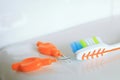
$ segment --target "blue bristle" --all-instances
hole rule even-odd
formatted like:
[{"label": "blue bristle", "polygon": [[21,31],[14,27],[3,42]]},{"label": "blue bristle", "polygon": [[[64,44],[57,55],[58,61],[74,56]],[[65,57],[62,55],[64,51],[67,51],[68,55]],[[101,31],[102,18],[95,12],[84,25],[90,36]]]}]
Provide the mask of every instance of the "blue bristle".
[{"label": "blue bristle", "polygon": [[79,42],[75,42],[77,49],[78,50],[82,49],[83,47],[82,46]]},{"label": "blue bristle", "polygon": [[73,53],[74,53],[82,48],[82,45],[78,42],[73,42],[71,45],[71,46]]},{"label": "blue bristle", "polygon": [[71,47],[74,54],[77,50],[77,48],[75,43],[74,41],[71,45]]}]

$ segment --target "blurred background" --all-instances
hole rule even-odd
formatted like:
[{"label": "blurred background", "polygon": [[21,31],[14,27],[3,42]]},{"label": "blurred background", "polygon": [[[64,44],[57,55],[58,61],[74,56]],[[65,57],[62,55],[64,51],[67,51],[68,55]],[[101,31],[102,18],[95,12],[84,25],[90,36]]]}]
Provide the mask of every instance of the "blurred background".
[{"label": "blurred background", "polygon": [[110,18],[111,21],[114,17],[115,16],[120,15],[120,0],[0,0],[0,48],[9,44],[10,44],[33,38],[38,36],[42,36],[47,34],[59,31],[73,27],[77,25],[83,24],[101,19],[106,18]]}]

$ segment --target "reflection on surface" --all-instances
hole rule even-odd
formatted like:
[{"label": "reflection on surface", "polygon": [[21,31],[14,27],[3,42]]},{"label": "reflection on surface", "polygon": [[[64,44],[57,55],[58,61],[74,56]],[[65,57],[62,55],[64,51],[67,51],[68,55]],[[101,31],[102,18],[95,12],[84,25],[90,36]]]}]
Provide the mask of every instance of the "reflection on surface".
[{"label": "reflection on surface", "polygon": [[109,64],[113,64],[116,65],[112,62],[117,62],[115,61],[120,60],[120,55],[118,51],[117,55],[115,52],[114,54],[110,53],[109,55],[106,55],[102,57],[96,59],[88,60],[84,62],[83,63],[83,71],[85,72],[89,72],[97,70],[102,69],[105,67],[109,67]]},{"label": "reflection on surface", "polygon": [[[11,47],[10,45],[9,49],[5,48],[2,52],[1,50],[0,53],[4,53],[2,54],[0,54],[0,76],[3,75],[3,78],[5,78],[5,80],[47,80],[45,79],[53,80],[57,79],[58,80],[79,80],[77,79],[84,80],[115,80],[112,78],[119,78],[119,74],[120,70],[119,69],[120,65],[117,63],[120,63],[120,57],[119,51],[117,52],[112,53],[104,55],[103,57],[98,57],[100,58],[84,61],[77,61],[76,59],[71,61],[71,63],[69,63],[63,60],[53,64],[49,66],[44,67],[37,71],[29,73],[25,73],[27,74],[16,72],[11,70],[11,64],[16,61],[19,60],[23,59],[23,57],[35,56],[39,56],[42,57],[41,55],[37,55],[36,51],[31,49],[33,48],[29,46],[31,45],[25,45],[21,44],[18,46],[19,45]],[[114,79],[116,80],[120,80],[120,79]],[[117,62],[118,60],[119,62]]]}]

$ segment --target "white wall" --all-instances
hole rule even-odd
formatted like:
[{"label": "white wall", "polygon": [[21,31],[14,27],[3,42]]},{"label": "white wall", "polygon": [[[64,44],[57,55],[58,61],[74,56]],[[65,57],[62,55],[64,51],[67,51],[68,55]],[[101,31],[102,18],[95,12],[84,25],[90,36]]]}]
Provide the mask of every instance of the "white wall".
[{"label": "white wall", "polygon": [[120,0],[113,0],[113,14],[116,15],[120,15]]},{"label": "white wall", "polygon": [[113,14],[114,15],[118,15],[120,12],[120,1],[116,0],[75,0],[0,0],[0,47],[5,45],[24,40],[29,39],[33,37],[40,36],[54,32],[61,30],[66,29],[73,26],[85,23],[99,19],[107,17],[109,17]]}]

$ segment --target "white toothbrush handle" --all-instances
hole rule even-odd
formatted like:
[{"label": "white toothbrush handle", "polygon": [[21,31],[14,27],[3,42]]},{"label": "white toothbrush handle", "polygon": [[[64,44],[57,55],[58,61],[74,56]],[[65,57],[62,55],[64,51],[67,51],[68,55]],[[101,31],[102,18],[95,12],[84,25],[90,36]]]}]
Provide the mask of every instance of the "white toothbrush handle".
[{"label": "white toothbrush handle", "polygon": [[115,44],[111,45],[110,49],[111,48],[112,49],[116,48],[120,48],[120,43]]}]

